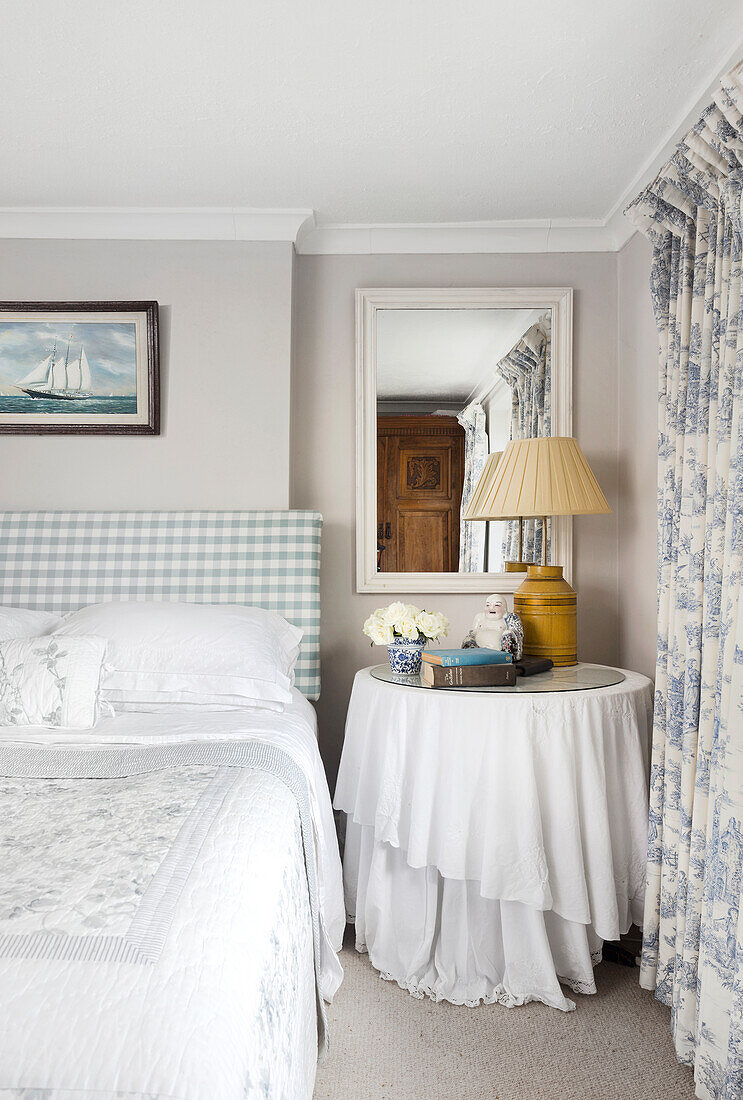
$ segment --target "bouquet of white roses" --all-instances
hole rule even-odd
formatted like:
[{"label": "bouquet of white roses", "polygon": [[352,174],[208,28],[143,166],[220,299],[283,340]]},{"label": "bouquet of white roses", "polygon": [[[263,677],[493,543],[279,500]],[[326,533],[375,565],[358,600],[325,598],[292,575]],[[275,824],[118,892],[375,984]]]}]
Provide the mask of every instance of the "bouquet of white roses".
[{"label": "bouquet of white roses", "polygon": [[363,631],[371,640],[371,644],[390,645],[397,639],[416,642],[437,639],[447,634],[450,625],[449,620],[441,613],[422,610],[414,605],[398,602],[391,603],[388,607],[375,610],[364,623]]}]

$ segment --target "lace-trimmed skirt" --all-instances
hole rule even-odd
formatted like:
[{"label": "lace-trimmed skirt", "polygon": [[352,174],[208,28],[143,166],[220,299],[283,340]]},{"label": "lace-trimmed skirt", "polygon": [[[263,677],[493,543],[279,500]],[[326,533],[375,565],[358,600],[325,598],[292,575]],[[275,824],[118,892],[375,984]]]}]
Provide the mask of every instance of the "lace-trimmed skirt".
[{"label": "lace-trimmed skirt", "polygon": [[347,821],[344,873],[348,919],[355,924],[356,949],[367,953],[382,978],[395,981],[414,996],[469,1006],[496,1002],[511,1008],[534,1000],[567,1012],[576,1007],[563,991],[560,983],[581,994],[596,993],[592,967],[601,960],[603,941],[592,926],[565,919],[553,911],[541,911],[523,903],[481,897],[479,882],[444,879],[434,867],[411,868],[402,849],[374,840],[373,829]]}]

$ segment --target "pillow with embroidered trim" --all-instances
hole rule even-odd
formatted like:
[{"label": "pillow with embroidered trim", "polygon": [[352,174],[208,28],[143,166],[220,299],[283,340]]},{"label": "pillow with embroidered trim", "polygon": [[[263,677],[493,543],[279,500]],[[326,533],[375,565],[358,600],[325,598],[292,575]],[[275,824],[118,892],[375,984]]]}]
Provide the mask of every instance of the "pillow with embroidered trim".
[{"label": "pillow with embroidered trim", "polygon": [[100,687],[106,649],[105,638],[86,636],[61,638],[53,634],[34,638],[16,638],[0,643],[0,726],[35,726],[65,729],[89,729],[95,726],[102,709],[108,714],[109,708],[100,701]]},{"label": "pillow with embroidered trim", "polygon": [[61,636],[94,633],[108,639],[107,662],[110,668],[103,681],[104,698],[118,709],[178,709],[181,705],[236,708],[260,707],[281,712],[290,701],[294,667],[303,633],[274,612],[239,605],[162,602],[113,602],[88,606],[66,616],[58,632]]},{"label": "pillow with embroidered trim", "polygon": [[0,642],[4,642],[14,638],[24,638],[50,634],[61,622],[61,618],[47,611],[4,606],[0,606]]}]

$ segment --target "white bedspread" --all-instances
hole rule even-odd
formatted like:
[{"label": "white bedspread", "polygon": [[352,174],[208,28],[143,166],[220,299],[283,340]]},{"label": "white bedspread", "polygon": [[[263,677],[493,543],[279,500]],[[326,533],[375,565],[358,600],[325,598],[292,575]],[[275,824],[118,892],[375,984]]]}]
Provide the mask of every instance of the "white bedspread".
[{"label": "white bedspread", "polygon": [[[0,909],[0,1096],[5,1100],[136,1100],[237,1100],[244,1097],[300,1098],[312,1095],[317,1049],[317,989],[330,1000],[343,975],[336,957],[344,926],[341,877],[329,798],[316,742],[313,710],[299,694],[288,712],[220,712],[201,715],[121,715],[84,734],[0,728],[3,874]],[[299,800],[274,769],[255,765],[262,755],[276,761],[288,754],[306,778],[315,848],[320,922],[317,976]]]}]

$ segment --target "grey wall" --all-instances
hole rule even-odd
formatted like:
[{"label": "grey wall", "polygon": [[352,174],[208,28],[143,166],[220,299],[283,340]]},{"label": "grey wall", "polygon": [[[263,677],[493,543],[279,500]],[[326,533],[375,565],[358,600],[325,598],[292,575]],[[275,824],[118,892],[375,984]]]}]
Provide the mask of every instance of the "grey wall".
[{"label": "grey wall", "polygon": [[0,509],[203,508],[287,507],[289,502],[291,289],[293,250],[290,244],[213,242],[48,241],[0,241],[0,300],[111,300],[157,299],[161,306],[162,436],[156,437],[0,436]]},{"label": "grey wall", "polygon": [[[617,549],[617,310],[616,254],[426,256],[300,256],[296,258],[293,399],[293,507],[319,507],[325,518],[323,538],[323,691],[319,706],[322,751],[332,781],[342,743],[346,705],[355,670],[381,659],[379,651],[372,654],[360,628],[372,608],[390,602],[384,595],[357,595],[354,576],[355,457],[354,444],[355,400],[354,288],[361,286],[572,286],[575,292],[574,347],[574,430],[614,511],[614,515],[575,519],[575,584],[579,598],[579,649],[582,659],[615,664],[618,660]],[[451,644],[458,645],[485,596],[411,594],[417,604],[443,610],[452,621]]]},{"label": "grey wall", "polygon": [[618,499],[619,645],[619,663],[654,678],[656,645],[656,568],[657,398],[657,334],[651,306],[649,283],[652,249],[646,238],[636,233],[618,255],[618,346],[619,350],[618,455],[619,489]]},{"label": "grey wall", "polygon": [[[155,438],[0,436],[0,508],[175,508],[312,507],[323,511],[323,694],[318,706],[323,754],[332,781],[341,748],[346,705],[355,670],[382,658],[368,648],[360,627],[370,610],[389,601],[382,595],[356,595],[354,588],[355,457],[354,291],[357,286],[569,285],[575,289],[574,430],[615,512],[610,516],[575,520],[575,585],[579,594],[579,656],[653,672],[655,644],[655,506],[656,337],[646,288],[651,250],[636,236],[620,254],[296,257],[289,245],[223,242],[0,241],[0,299],[157,299],[162,306],[163,434]],[[451,644],[458,644],[484,597],[414,594],[411,600],[443,610],[453,622]]]}]

